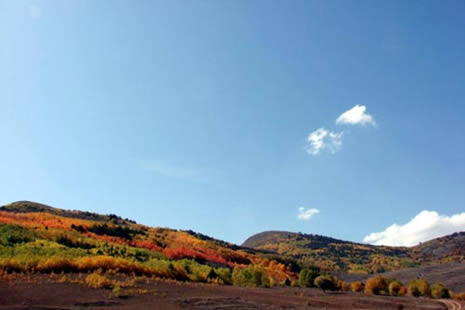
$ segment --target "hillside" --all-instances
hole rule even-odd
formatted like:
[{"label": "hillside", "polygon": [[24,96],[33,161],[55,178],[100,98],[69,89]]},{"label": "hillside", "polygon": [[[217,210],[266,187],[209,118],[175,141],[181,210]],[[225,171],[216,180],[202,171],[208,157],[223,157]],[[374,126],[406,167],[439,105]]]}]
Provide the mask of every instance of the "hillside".
[{"label": "hillside", "polygon": [[434,239],[420,244],[409,249],[409,255],[413,258],[417,260],[426,262],[431,261],[439,261],[443,262],[452,261],[464,261],[465,255],[465,232],[458,232],[453,234]]},{"label": "hillside", "polygon": [[[75,272],[89,272],[101,270],[117,270],[118,272],[142,274],[162,278],[200,282],[210,282],[230,284],[242,281],[246,284],[254,275],[256,285],[265,285],[296,279],[295,262],[283,260],[257,250],[243,248],[190,231],[183,231],[166,228],[149,227],[114,215],[102,215],[88,212],[63,210],[32,202],[22,201],[0,207],[0,270],[23,272],[32,270],[46,273]],[[236,278],[232,277],[235,270]]]},{"label": "hillside", "polygon": [[[426,279],[430,283],[442,282],[447,287],[457,292],[465,291],[465,263],[444,263],[442,264],[437,264],[405,269],[383,273],[383,277],[397,279],[405,283],[413,279],[422,278]],[[368,278],[374,275],[348,274],[338,274],[338,277],[346,281],[364,281]]]},{"label": "hillside", "polygon": [[376,246],[345,241],[323,236],[279,231],[269,231],[257,234],[247,239],[241,246],[268,251],[277,254],[290,256],[307,263],[318,266],[326,271],[342,271],[352,273],[377,273],[415,267],[430,264],[449,262],[464,262],[465,240],[465,233],[458,233],[432,240],[411,248],[403,247]]},{"label": "hillside", "polygon": [[409,257],[407,248],[395,247],[375,246],[350,242],[323,236],[307,234],[278,231],[269,231],[257,234],[251,237],[244,242],[241,246],[269,251],[281,255],[288,255],[312,265],[315,265],[327,271],[346,271],[352,273],[375,273],[404,268],[417,266],[414,260]]},{"label": "hillside", "polygon": [[[28,201],[20,201],[0,207],[0,278],[12,273],[36,272],[49,274],[64,273],[101,273],[134,274],[157,278],[245,286],[267,286],[296,284],[300,270],[308,265],[317,266],[324,272],[335,274],[340,278],[349,280],[348,274],[368,274],[401,270],[410,270],[405,275],[393,274],[401,278],[415,278],[421,272],[412,267],[425,268],[442,263],[463,261],[464,233],[459,233],[429,241],[412,248],[377,246],[355,243],[322,236],[275,231],[261,233],[251,237],[241,247],[194,232],[155,227],[149,227],[115,215],[103,215],[89,212],[64,210]],[[448,282],[454,287],[460,286],[462,278],[450,276]],[[447,269],[434,269],[423,269],[438,274],[432,278],[442,279],[442,275]],[[464,264],[456,264],[451,270],[461,272]]]}]

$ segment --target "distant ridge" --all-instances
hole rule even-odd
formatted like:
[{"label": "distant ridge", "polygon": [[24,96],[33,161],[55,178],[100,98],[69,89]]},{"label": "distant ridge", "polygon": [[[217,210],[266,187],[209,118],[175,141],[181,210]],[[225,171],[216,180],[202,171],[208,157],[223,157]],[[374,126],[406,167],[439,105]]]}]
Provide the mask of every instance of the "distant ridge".
[{"label": "distant ridge", "polygon": [[323,244],[325,245],[331,243],[343,243],[350,244],[348,243],[357,244],[354,242],[346,241],[326,236],[319,235],[315,234],[307,234],[299,233],[284,231],[263,231],[265,232],[258,233],[250,237],[245,241],[243,242],[242,246],[249,247],[259,247],[267,243],[273,236],[281,238],[284,240],[286,239],[290,240],[306,238],[312,239],[316,244],[313,246],[317,246],[317,244]]},{"label": "distant ridge", "polygon": [[379,246],[346,241],[324,236],[283,231],[265,231],[249,237],[242,246],[266,251],[295,258],[321,267],[329,271],[347,271],[351,273],[374,273],[397,270],[405,268],[417,267],[424,264],[435,264],[451,262],[465,262],[465,232],[460,232],[428,241],[412,247],[401,247]]},{"label": "distant ridge", "polygon": [[21,213],[25,213],[44,212],[60,216],[71,218],[85,219],[86,220],[103,221],[103,222],[112,220],[115,222],[123,223],[127,222],[132,223],[136,222],[128,219],[124,219],[116,215],[112,214],[107,215],[103,215],[91,212],[75,210],[66,210],[53,207],[43,204],[35,202],[27,201],[17,201],[0,207],[0,211],[12,212]]}]

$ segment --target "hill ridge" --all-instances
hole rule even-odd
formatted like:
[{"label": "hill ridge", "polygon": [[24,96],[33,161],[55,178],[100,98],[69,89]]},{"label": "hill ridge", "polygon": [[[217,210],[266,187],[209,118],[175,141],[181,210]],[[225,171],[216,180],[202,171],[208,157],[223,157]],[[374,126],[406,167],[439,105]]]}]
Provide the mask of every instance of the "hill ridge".
[{"label": "hill ridge", "polygon": [[[128,219],[123,219],[116,215],[105,215],[84,211],[59,209],[43,204],[27,201],[18,201],[0,207],[0,223],[17,223],[36,229],[47,228],[58,229],[61,234],[82,234],[81,238],[66,244],[79,247],[82,238],[88,240],[86,247],[92,246],[94,239],[134,247],[140,247],[158,252],[173,258],[192,258],[205,261],[211,264],[235,265],[239,262],[248,263],[266,258],[288,266],[282,270],[294,270],[297,263],[303,265],[313,265],[329,272],[376,273],[423,266],[426,264],[465,261],[465,232],[461,232],[428,241],[412,248],[400,247],[379,246],[347,241],[315,234],[308,234],[274,230],[262,232],[249,237],[241,246],[207,236],[191,230],[178,230],[166,228],[144,226]],[[52,241],[57,241],[55,234]]]},{"label": "hill ridge", "polygon": [[0,207],[0,211],[11,212],[23,213],[44,212],[60,216],[72,218],[84,219],[88,220],[107,221],[118,221],[123,223],[126,222],[136,224],[136,222],[132,220],[123,218],[114,214],[109,214],[105,215],[93,212],[77,210],[72,210],[53,207],[45,204],[30,201],[26,200],[17,201],[4,205]]},{"label": "hill ridge", "polygon": [[268,231],[263,231],[255,234],[249,237],[240,245],[245,246],[249,244],[253,244],[257,241],[253,240],[256,239],[262,236],[265,236],[269,234],[286,234],[290,236],[295,236],[310,237],[318,239],[323,239],[334,242],[341,243],[349,243],[363,245],[367,245],[372,246],[369,244],[361,243],[353,241],[340,239],[329,236],[317,234],[297,232],[288,231],[280,230],[266,230]]},{"label": "hill ridge", "polygon": [[412,247],[405,247],[374,245],[341,240],[335,238],[313,234],[295,233],[295,232],[271,230],[255,234],[245,240],[242,246],[263,250],[280,255],[286,255],[330,271],[347,271],[351,273],[376,273],[420,266],[425,263],[465,262],[465,232],[459,232],[433,239]]}]

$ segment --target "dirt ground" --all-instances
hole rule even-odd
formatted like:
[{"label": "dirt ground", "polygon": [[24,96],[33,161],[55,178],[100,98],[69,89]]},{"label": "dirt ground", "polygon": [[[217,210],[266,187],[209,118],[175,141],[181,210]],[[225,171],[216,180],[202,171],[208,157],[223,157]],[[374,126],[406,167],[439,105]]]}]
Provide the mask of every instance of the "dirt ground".
[{"label": "dirt ground", "polygon": [[198,310],[202,309],[211,310],[238,310],[311,309],[409,309],[440,310],[447,309],[446,305],[438,301],[405,297],[368,296],[363,294],[353,293],[324,293],[316,289],[284,288],[260,289],[240,288],[234,287],[158,281],[147,283],[144,288],[150,292],[146,294],[130,294],[126,297],[120,298],[111,296],[111,290],[101,289],[93,289],[81,284],[44,282],[34,283],[16,280],[8,282],[0,280],[0,309],[23,310],[80,310],[97,309],[114,310],[131,309],[176,310],[187,309]]}]

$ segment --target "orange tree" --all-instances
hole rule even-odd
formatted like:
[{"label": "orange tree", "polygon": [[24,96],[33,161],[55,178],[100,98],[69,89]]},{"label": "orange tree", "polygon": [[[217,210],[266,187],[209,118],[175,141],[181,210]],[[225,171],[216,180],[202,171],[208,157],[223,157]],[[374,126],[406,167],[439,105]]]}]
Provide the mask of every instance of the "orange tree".
[{"label": "orange tree", "polygon": [[384,293],[385,295],[387,288],[387,283],[385,279],[380,275],[376,275],[378,276],[367,279],[365,286],[365,293],[374,295],[378,295]]},{"label": "orange tree", "polygon": [[354,292],[362,292],[364,290],[364,286],[363,282],[359,281],[354,281],[356,282],[351,282],[351,290]]}]

